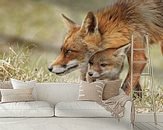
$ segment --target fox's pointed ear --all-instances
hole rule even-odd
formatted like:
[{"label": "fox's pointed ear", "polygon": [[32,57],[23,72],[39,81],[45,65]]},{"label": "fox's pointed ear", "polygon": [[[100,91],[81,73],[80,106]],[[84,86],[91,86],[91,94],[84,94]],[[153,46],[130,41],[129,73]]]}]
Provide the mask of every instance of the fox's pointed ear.
[{"label": "fox's pointed ear", "polygon": [[126,45],[117,49],[114,53],[115,56],[125,56],[128,52],[130,50],[131,44],[130,43]]},{"label": "fox's pointed ear", "polygon": [[63,20],[65,24],[68,29],[71,29],[77,26],[77,25],[74,21],[67,17],[63,14],[61,14],[63,18]]},{"label": "fox's pointed ear", "polygon": [[95,15],[94,16],[93,12],[88,12],[88,13],[85,18],[82,24],[81,28],[81,32],[85,33],[94,32],[97,30],[98,30],[98,22]]}]

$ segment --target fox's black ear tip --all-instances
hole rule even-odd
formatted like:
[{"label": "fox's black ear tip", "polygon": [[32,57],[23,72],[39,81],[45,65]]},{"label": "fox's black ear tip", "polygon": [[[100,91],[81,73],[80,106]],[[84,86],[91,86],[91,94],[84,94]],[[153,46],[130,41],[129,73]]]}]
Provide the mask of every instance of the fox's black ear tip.
[{"label": "fox's black ear tip", "polygon": [[94,16],[94,13],[91,11],[90,10],[87,14],[87,15],[92,16]]},{"label": "fox's black ear tip", "polygon": [[93,12],[92,11],[88,11],[88,14],[93,14]]}]

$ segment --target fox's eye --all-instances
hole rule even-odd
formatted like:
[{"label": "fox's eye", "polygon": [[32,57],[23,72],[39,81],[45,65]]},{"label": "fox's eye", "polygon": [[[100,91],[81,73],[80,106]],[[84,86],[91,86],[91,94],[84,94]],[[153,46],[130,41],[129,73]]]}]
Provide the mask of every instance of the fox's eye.
[{"label": "fox's eye", "polygon": [[104,64],[100,64],[101,67],[105,67],[109,64],[102,63]]},{"label": "fox's eye", "polygon": [[73,52],[71,51],[73,50],[66,50],[65,55],[67,55]]}]

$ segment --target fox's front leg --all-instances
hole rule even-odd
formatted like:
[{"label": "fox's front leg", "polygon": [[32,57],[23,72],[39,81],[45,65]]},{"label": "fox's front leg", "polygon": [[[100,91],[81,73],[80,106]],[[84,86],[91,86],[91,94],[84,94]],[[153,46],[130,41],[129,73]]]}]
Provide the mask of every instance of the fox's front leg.
[{"label": "fox's front leg", "polygon": [[87,77],[88,66],[87,65],[85,66],[80,69],[80,79],[84,81],[88,81],[87,80],[86,76]]},{"label": "fox's front leg", "polygon": [[87,80],[86,77],[86,73],[84,72],[79,72],[81,73],[80,76],[80,80],[86,81]]},{"label": "fox's front leg", "polygon": [[[131,77],[131,55],[129,52],[128,57],[129,67],[129,71],[124,83],[122,87],[124,91],[125,91],[127,95],[129,95],[131,91],[131,87],[134,88],[136,87],[139,82],[140,76],[143,71],[144,67],[145,67],[146,63],[132,63],[133,65],[133,75],[137,74],[136,75],[138,76],[133,76],[133,86],[130,86],[131,82],[130,83]],[[146,61],[147,59],[145,55],[144,51],[134,51],[134,61]]]}]

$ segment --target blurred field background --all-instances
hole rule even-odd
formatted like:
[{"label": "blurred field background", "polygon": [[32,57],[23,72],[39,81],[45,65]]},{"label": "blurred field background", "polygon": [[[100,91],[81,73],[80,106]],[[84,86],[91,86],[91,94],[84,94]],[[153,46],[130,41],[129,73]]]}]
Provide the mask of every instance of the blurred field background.
[{"label": "blurred field background", "polygon": [[[47,68],[49,63],[51,63],[55,58],[60,50],[60,46],[62,45],[64,34],[66,33],[66,29],[63,22],[61,17],[61,13],[64,13],[75,21],[80,24],[88,11],[92,10],[96,10],[109,4],[114,0],[91,0],[87,1],[83,0],[11,0],[0,0],[0,80],[9,80],[10,77],[27,80],[35,79],[39,82],[79,82],[79,70],[62,77],[57,76],[48,72]],[[157,102],[157,111],[163,111],[163,57],[161,54],[159,46],[152,46],[151,49],[152,61],[154,68],[154,75],[156,91],[155,94]],[[150,104],[150,95],[146,93],[145,97],[146,99],[143,103]],[[127,73],[127,66],[122,74],[122,78]],[[143,88],[148,89],[147,86]],[[148,111],[147,109],[142,111]]]},{"label": "blurred field background", "polygon": [[[28,66],[32,69],[39,70],[41,69],[43,75],[47,74],[48,75],[47,79],[42,77],[42,79],[38,78],[37,80],[41,82],[45,81],[49,82],[50,81],[59,81],[63,82],[63,80],[69,81],[76,80],[80,79],[78,78],[73,79],[73,77],[78,77],[78,74],[74,73],[68,75],[63,77],[58,77],[54,75],[50,78],[49,76],[50,74],[47,69],[48,64],[53,61],[60,50],[60,46],[62,45],[63,37],[67,30],[64,26],[63,19],[62,21],[61,12],[67,15],[73,19],[80,24],[85,14],[90,10],[94,10],[102,7],[106,5],[107,0],[101,2],[98,0],[92,0],[85,2],[81,0],[77,1],[73,0],[31,0],[25,1],[27,0],[0,0],[0,57],[2,58],[4,54],[12,53],[9,47],[10,47],[16,51],[16,53],[20,53],[22,49],[28,47],[31,49],[32,53],[29,57],[30,62]],[[33,78],[29,73],[28,79]],[[71,80],[66,78],[68,77],[72,77]],[[26,77],[19,77],[22,78],[28,78]],[[27,62],[26,65],[27,67]]]}]

